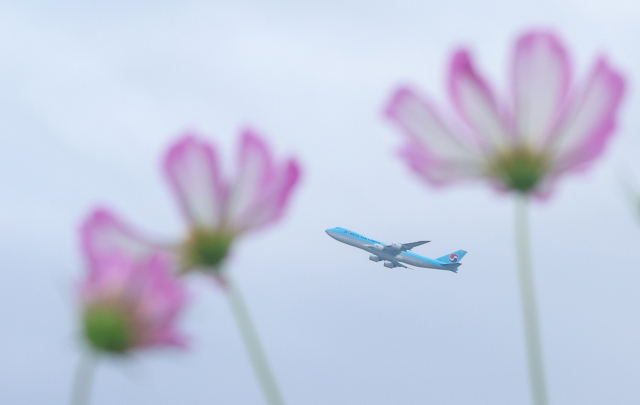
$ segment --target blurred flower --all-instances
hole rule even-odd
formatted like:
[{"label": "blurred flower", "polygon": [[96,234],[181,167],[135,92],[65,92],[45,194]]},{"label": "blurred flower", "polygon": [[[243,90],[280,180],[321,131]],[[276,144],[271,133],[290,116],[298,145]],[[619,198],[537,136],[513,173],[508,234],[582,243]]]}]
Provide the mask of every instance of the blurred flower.
[{"label": "blurred flower", "polygon": [[[262,139],[251,131],[245,131],[241,136],[239,157],[235,178],[229,180],[223,176],[215,147],[191,134],[185,136],[169,148],[164,160],[164,171],[188,225],[188,235],[181,241],[172,245],[159,243],[144,236],[107,210],[99,209],[93,212],[82,226],[82,244],[90,264],[110,263],[110,257],[125,257],[128,266],[114,266],[118,271],[109,272],[115,280],[106,284],[118,286],[120,290],[126,290],[126,284],[134,291],[139,290],[134,279],[116,275],[132,268],[136,269],[150,257],[162,252],[165,265],[180,271],[199,269],[213,273],[224,284],[233,314],[268,403],[274,405],[284,404],[280,391],[239,290],[229,278],[221,274],[222,265],[237,237],[246,232],[262,227],[279,219],[283,214],[293,189],[298,181],[300,169],[296,161],[291,158],[282,163],[275,163],[271,152]],[[101,305],[89,306],[85,316],[85,328],[87,339],[98,349],[116,352],[126,351],[132,344],[149,341],[138,336],[146,337],[145,329],[136,327],[136,320],[127,309],[117,305],[109,305],[112,300],[97,300]],[[114,294],[118,297],[125,294]]]},{"label": "blurred flower", "polygon": [[386,115],[402,129],[408,141],[400,153],[412,170],[429,182],[437,185],[463,179],[486,178],[497,188],[542,197],[548,196],[556,179],[566,172],[583,170],[601,154],[614,131],[617,113],[624,91],[624,78],[602,57],[598,59],[586,81],[579,89],[572,88],[572,67],[565,47],[554,34],[542,31],[532,31],[522,36],[516,43],[511,72],[511,96],[506,102],[500,103],[488,82],[478,73],[467,50],[461,49],[454,53],[449,72],[449,93],[457,118],[451,121],[444,119],[431,102],[421,97],[411,88],[398,89],[387,106]]},{"label": "blurred flower", "polygon": [[122,354],[131,350],[159,346],[184,346],[185,339],[175,326],[177,317],[185,304],[185,292],[180,283],[170,274],[169,261],[160,254],[151,255],[145,260],[136,260],[117,254],[102,258],[91,265],[87,277],[79,286],[79,290],[83,312],[83,323],[84,337],[95,351]]},{"label": "blurred flower", "polygon": [[[259,136],[250,131],[242,133],[236,176],[232,180],[223,176],[215,147],[194,135],[188,134],[171,146],[164,159],[164,171],[188,225],[188,234],[183,240],[172,244],[160,243],[135,230],[106,209],[96,209],[84,222],[81,229],[82,246],[92,270],[92,275],[83,288],[85,307],[85,336],[96,349],[111,352],[126,352],[129,348],[157,344],[181,344],[181,338],[169,327],[183,300],[181,293],[169,294],[176,282],[162,272],[168,269],[184,271],[199,269],[212,273],[226,286],[225,291],[257,376],[269,404],[280,405],[284,403],[270,366],[239,290],[228,276],[223,277],[221,273],[222,264],[228,256],[233,243],[238,236],[276,221],[283,215],[292,191],[299,180],[299,164],[291,158],[281,163],[274,162],[271,151]],[[83,383],[77,383],[74,398],[88,398]],[[155,275],[150,278],[143,275]]]},{"label": "blurred flower", "polygon": [[216,151],[212,146],[194,136],[186,136],[171,147],[165,158],[164,167],[168,179],[190,228],[189,236],[183,247],[183,259],[185,268],[203,267],[216,269],[227,255],[232,242],[239,235],[250,230],[258,228],[276,220],[282,216],[292,190],[298,179],[300,166],[292,159],[279,166],[273,162],[270,151],[262,140],[252,132],[245,132],[242,137],[236,178],[230,182],[224,181]]},{"label": "blurred flower", "polygon": [[398,89],[386,108],[386,115],[402,129],[408,140],[400,154],[413,170],[431,184],[439,185],[458,180],[485,178],[498,189],[516,192],[515,217],[515,238],[518,262],[518,275],[533,404],[544,405],[548,403],[529,238],[529,196],[544,198],[551,194],[555,179],[567,172],[584,170],[602,153],[615,128],[616,116],[624,91],[624,78],[601,57],[597,60],[585,83],[578,90],[571,87],[572,68],[565,47],[554,34],[542,31],[532,31],[522,36],[516,43],[511,72],[511,96],[508,101],[500,103],[491,87],[475,68],[468,51],[463,49],[454,53],[449,72],[449,93],[457,118],[450,121],[445,119],[430,102],[408,88]]},{"label": "blurred flower", "polygon": [[163,250],[173,255],[176,266],[182,270],[201,269],[213,272],[217,275],[236,238],[243,233],[260,228],[279,219],[283,215],[293,189],[297,183],[300,171],[298,163],[292,159],[279,163],[274,162],[271,151],[260,137],[251,131],[245,131],[241,137],[237,173],[232,181],[223,176],[219,159],[215,147],[194,135],[188,134],[171,146],[164,159],[164,171],[189,227],[187,238],[177,244],[172,245],[158,243],[140,234],[107,210],[99,209],[93,212],[85,222],[82,229],[83,244],[91,262],[117,251],[137,257],[143,257],[156,250]]}]

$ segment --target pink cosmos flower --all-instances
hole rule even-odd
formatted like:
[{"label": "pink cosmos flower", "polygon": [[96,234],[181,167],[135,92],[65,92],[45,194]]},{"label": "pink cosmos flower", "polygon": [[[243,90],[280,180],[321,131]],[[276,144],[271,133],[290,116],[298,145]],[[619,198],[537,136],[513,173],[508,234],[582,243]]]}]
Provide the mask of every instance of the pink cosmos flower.
[{"label": "pink cosmos flower", "polygon": [[83,310],[83,322],[84,336],[92,347],[99,351],[114,353],[126,353],[133,349],[139,349],[160,346],[185,347],[185,337],[177,330],[176,319],[185,305],[186,298],[184,288],[170,273],[170,261],[161,254],[155,254],[143,260],[133,260],[129,257],[117,254],[104,256],[89,266],[89,273],[79,286],[80,299]]},{"label": "pink cosmos flower", "polygon": [[597,60],[586,80],[578,87],[572,86],[572,68],[566,48],[554,34],[542,31],[532,31],[524,35],[517,41],[511,67],[510,96],[500,99],[484,77],[477,71],[467,50],[461,49],[454,53],[449,72],[449,94],[456,118],[448,119],[438,111],[433,103],[410,88],[399,88],[386,108],[386,115],[405,132],[407,141],[400,153],[413,171],[432,184],[438,185],[465,179],[486,178],[499,190],[510,190],[539,197],[548,196],[556,179],[567,172],[584,170],[602,153],[614,131],[616,124],[616,116],[625,88],[624,78],[602,56]]},{"label": "pink cosmos flower", "polygon": [[187,134],[170,147],[164,159],[164,172],[188,226],[188,235],[175,245],[161,244],[146,237],[105,209],[98,209],[91,214],[82,227],[82,242],[90,262],[117,251],[140,258],[156,250],[164,250],[172,254],[177,266],[184,270],[197,268],[217,271],[228,254],[233,241],[240,235],[265,226],[278,220],[284,213],[292,192],[299,179],[300,167],[293,158],[282,162],[275,162],[267,145],[258,135],[251,131],[245,131],[241,136],[236,176],[232,179],[223,175],[217,151],[214,146],[193,134]]}]

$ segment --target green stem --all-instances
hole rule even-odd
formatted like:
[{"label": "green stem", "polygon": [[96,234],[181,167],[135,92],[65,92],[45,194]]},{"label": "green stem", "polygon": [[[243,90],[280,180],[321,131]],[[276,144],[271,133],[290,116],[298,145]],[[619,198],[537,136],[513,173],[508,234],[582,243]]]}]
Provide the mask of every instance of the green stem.
[{"label": "green stem", "polygon": [[71,401],[71,405],[87,405],[90,403],[91,389],[97,362],[96,354],[88,350],[81,356],[76,372],[73,384]]},{"label": "green stem", "polygon": [[541,343],[534,281],[529,234],[529,216],[528,212],[529,204],[528,196],[524,194],[518,194],[516,198],[515,212],[516,244],[518,263],[518,274],[524,321],[524,328],[528,359],[530,382],[534,405],[548,405],[548,400],[544,373]]},{"label": "green stem", "polygon": [[239,289],[231,279],[227,278],[227,294],[231,308],[233,314],[255,372],[259,381],[268,404],[273,405],[284,405],[284,401],[272,371],[265,353],[260,342],[259,338]]}]

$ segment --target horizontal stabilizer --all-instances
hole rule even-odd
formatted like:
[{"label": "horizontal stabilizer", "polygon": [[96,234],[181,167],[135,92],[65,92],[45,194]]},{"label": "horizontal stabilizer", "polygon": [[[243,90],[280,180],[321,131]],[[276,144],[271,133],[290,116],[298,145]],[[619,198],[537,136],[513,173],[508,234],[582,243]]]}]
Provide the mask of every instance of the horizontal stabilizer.
[{"label": "horizontal stabilizer", "polygon": [[445,269],[453,272],[457,272],[458,267],[461,266],[461,263],[447,263],[440,265]]}]

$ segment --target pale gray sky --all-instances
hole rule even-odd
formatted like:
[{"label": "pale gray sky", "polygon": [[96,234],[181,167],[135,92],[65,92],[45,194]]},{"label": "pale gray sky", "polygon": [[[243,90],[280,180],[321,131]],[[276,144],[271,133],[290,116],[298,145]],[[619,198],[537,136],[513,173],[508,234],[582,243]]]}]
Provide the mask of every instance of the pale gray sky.
[{"label": "pale gray sky", "polygon": [[[223,146],[227,164],[234,156],[237,130],[249,124],[267,134],[280,155],[297,155],[304,166],[304,180],[283,223],[241,240],[230,264],[246,296],[288,404],[322,405],[331,404],[526,404],[529,398],[513,248],[511,200],[477,184],[433,190],[420,183],[394,154],[401,137],[379,115],[395,84],[411,82],[444,103],[444,70],[454,46],[469,44],[483,70],[504,91],[508,58],[515,35],[532,26],[553,26],[571,47],[578,75],[583,77],[596,55],[604,52],[629,78],[629,89],[620,118],[620,130],[604,158],[587,174],[563,179],[552,200],[533,209],[533,245],[550,396],[553,404],[630,404],[640,398],[640,273],[640,229],[622,195],[616,178],[627,169],[640,170],[639,101],[634,80],[640,70],[640,3],[629,1],[449,1],[177,2],[125,1],[90,3],[70,0],[61,2],[5,1],[0,6],[0,404],[68,404],[70,381],[79,356],[72,287],[82,270],[75,229],[94,203],[106,204],[148,231],[171,238],[185,230],[160,173],[159,160],[169,141],[185,129],[199,129]],[[261,404],[263,400],[222,293],[198,278],[189,282],[194,295],[183,326],[195,338],[190,353],[143,353],[133,362],[105,362],[96,375],[93,404]],[[367,260],[367,254],[335,242],[323,230],[339,225],[387,242],[434,241],[415,252],[434,257],[459,249],[469,250],[459,274],[388,269]]]}]

